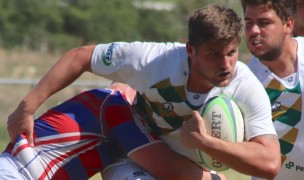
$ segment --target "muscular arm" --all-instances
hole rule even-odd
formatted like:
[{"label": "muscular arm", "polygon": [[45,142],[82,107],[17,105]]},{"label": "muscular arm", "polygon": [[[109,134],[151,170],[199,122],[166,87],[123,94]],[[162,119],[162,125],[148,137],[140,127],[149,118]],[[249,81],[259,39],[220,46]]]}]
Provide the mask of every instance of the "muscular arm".
[{"label": "muscular arm", "polygon": [[[145,147],[138,150],[134,152],[129,156],[133,161],[137,163],[146,170],[158,179],[170,179],[179,180],[183,179],[200,180],[198,179],[206,180],[210,180],[211,176],[209,172],[205,171],[187,158],[183,156],[178,154],[172,150],[164,143],[155,143]],[[223,175],[219,174],[222,180],[226,179]]]},{"label": "muscular arm", "polygon": [[39,107],[48,97],[62,89],[70,84],[81,75],[84,71],[91,71],[90,62],[91,56],[95,46],[85,46],[87,47],[82,47],[71,50],[62,56],[47,73],[33,89],[33,90],[28,93],[20,103],[17,108],[8,118],[7,127],[11,142],[14,143],[17,135],[24,133],[26,135],[30,145],[33,146],[33,114]]},{"label": "muscular arm", "polygon": [[275,135],[268,135],[258,136],[252,139],[248,142],[233,143],[224,141],[213,137],[207,134],[201,117],[198,112],[195,111],[193,114],[193,118],[188,122],[184,124],[181,130],[181,139],[184,144],[192,148],[196,148],[201,150],[205,152],[209,155],[222,162],[228,166],[240,172],[248,175],[260,177],[269,179],[273,179],[278,172],[280,168],[280,149],[278,139]]},{"label": "muscular arm", "polygon": [[[202,179],[206,180],[211,179],[210,173],[206,171],[184,156],[181,155],[172,150],[153,133],[147,126],[143,117],[138,113],[136,108],[132,109],[129,103],[122,97],[128,97],[133,100],[135,91],[126,85],[119,83],[115,83],[110,88],[118,90],[126,94],[113,93],[112,96],[107,97],[100,109],[102,113],[100,117],[103,124],[103,128],[107,129],[109,134],[104,131],[106,136],[110,134],[115,141],[132,160],[152,175],[159,179],[186,179],[184,180],[193,179]],[[222,180],[226,180],[224,176],[220,175]]]}]

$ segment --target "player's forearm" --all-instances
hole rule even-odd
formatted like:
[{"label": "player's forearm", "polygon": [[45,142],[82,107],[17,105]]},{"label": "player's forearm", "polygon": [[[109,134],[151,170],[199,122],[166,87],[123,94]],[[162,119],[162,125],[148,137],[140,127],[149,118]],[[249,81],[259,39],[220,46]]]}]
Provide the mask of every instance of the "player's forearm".
[{"label": "player's forearm", "polygon": [[264,136],[260,136],[255,138],[250,142],[232,143],[223,141],[212,137],[208,140],[203,140],[206,142],[202,142],[200,149],[202,150],[219,161],[223,162],[226,165],[240,172],[248,175],[255,176],[268,179],[273,179],[275,175],[279,172],[280,166],[280,155],[279,144],[276,135],[266,135]]},{"label": "player's forearm", "polygon": [[[166,144],[162,143],[154,143],[154,144],[144,147],[134,152],[129,156],[132,160],[138,164],[158,179],[170,179],[179,180],[177,179],[186,180],[190,179],[195,180],[210,180],[211,176],[209,172],[203,170],[203,169],[187,158],[171,150]],[[219,175],[224,179],[225,179],[223,175]]]},{"label": "player's forearm", "polygon": [[71,50],[62,56],[47,73],[39,82],[29,94],[23,99],[22,103],[26,105],[30,105],[27,110],[32,113],[45,101],[48,97],[64,88],[70,84],[78,78],[83,72],[87,71],[91,71],[90,65],[90,61],[94,46],[89,46],[85,47],[81,47],[76,49]]}]

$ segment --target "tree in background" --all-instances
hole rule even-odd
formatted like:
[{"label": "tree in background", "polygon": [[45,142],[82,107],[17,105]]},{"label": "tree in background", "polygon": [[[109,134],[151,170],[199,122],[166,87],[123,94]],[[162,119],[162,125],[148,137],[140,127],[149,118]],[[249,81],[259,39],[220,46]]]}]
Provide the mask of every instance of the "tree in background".
[{"label": "tree in background", "polygon": [[25,47],[32,50],[51,51],[59,49],[64,50],[77,46],[94,42],[136,38],[140,37],[133,28],[136,27],[138,14],[135,8],[132,4],[131,0],[126,0],[122,1],[118,0],[89,1],[83,0],[28,0],[24,1],[14,0],[0,0],[0,45],[5,48],[16,48]]},{"label": "tree in background", "polygon": [[[74,47],[90,44],[103,43],[115,41],[178,41],[185,42],[187,39],[187,22],[189,14],[193,11],[209,3],[231,4],[240,2],[236,0],[166,0],[151,1],[145,0],[64,0],[0,0],[0,47],[5,48],[24,48],[32,50],[44,52],[65,51]],[[161,3],[156,7],[157,3]]]}]

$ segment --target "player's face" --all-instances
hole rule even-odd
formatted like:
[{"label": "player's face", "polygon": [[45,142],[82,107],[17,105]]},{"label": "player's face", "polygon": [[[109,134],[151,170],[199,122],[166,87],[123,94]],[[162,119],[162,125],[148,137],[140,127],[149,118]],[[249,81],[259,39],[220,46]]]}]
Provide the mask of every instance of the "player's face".
[{"label": "player's face", "polygon": [[304,36],[304,0],[297,0],[297,13],[295,19],[295,21],[294,34],[300,36]]},{"label": "player's face", "polygon": [[231,79],[232,79],[238,57],[238,44],[234,43],[231,43],[227,45],[215,44],[205,44],[201,46],[197,49],[190,47],[190,51],[188,46],[188,54],[191,62],[190,65],[190,82],[199,84],[200,86],[210,90],[212,87],[217,86],[221,87],[226,86],[230,83]]},{"label": "player's face", "polygon": [[287,33],[287,28],[285,23],[284,25],[277,15],[275,11],[264,6],[247,6],[245,13],[245,33],[247,46],[251,53],[260,59],[268,61],[274,60],[280,56],[283,48],[283,43]]}]

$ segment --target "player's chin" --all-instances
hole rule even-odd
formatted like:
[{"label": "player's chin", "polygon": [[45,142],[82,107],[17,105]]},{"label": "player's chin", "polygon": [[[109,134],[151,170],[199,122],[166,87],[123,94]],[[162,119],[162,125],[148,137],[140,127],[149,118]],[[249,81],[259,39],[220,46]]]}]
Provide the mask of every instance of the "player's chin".
[{"label": "player's chin", "polygon": [[231,81],[231,78],[224,78],[226,79],[222,79],[219,81],[218,82],[216,85],[216,86],[221,87],[225,87],[229,85]]}]

